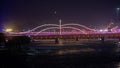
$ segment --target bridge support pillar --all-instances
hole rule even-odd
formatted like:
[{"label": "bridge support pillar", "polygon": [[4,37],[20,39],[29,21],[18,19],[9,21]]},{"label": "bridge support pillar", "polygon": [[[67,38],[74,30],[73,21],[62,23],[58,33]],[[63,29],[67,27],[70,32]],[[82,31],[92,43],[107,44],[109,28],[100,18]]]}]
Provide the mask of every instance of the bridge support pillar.
[{"label": "bridge support pillar", "polygon": [[74,39],[77,41],[79,41],[79,38]]},{"label": "bridge support pillar", "polygon": [[104,37],[105,36],[101,37],[101,43],[104,43],[105,39]]},{"label": "bridge support pillar", "polygon": [[55,44],[62,44],[62,40],[59,38],[55,38]]}]

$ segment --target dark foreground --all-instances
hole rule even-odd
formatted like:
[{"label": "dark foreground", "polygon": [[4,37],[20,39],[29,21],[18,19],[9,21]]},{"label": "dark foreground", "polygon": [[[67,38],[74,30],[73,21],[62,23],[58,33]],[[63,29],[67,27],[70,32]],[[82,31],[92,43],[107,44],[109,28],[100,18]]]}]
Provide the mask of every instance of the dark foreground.
[{"label": "dark foreground", "polygon": [[120,65],[119,60],[120,59],[117,59],[102,57],[103,58],[99,57],[95,58],[95,57],[90,58],[86,57],[88,58],[84,57],[85,58],[77,57],[65,58],[54,56],[49,57],[51,56],[34,56],[34,57],[32,56],[28,58],[27,56],[27,58],[24,56],[7,56],[5,57],[6,56],[2,57],[1,56],[0,63],[1,61],[0,68],[119,68]]},{"label": "dark foreground", "polygon": [[46,44],[44,45],[40,43],[38,44],[29,45],[29,48],[23,47],[25,48],[18,47],[18,44],[15,44],[13,40],[12,44],[10,41],[8,49],[0,49],[0,68],[120,68],[120,50],[119,45],[113,42],[112,43],[108,41],[109,42],[100,43],[102,42],[98,43],[89,42],[79,45],[74,44],[68,45],[50,45],[51,44],[46,45]]},{"label": "dark foreground", "polygon": [[[55,42],[48,41],[48,42],[41,40],[43,41],[38,41],[41,43],[35,42],[34,44],[30,45],[29,45],[31,42],[29,37],[23,36],[17,36],[6,42],[5,38],[2,33],[0,36],[0,68],[120,68],[120,50],[120,46],[116,45],[119,44],[114,42],[115,41],[104,41],[103,37],[102,40],[93,40],[95,41],[87,40],[89,41],[84,40],[76,41],[78,42],[71,40],[73,41],[68,41],[62,40],[64,41],[62,46],[61,42],[59,46],[57,42],[57,45],[53,43]],[[6,46],[6,48],[3,48],[3,46]],[[25,46],[28,45],[30,46]],[[47,46],[46,44],[47,43]]]},{"label": "dark foreground", "polygon": [[12,54],[7,51],[5,51],[1,53],[0,60],[0,68],[119,68],[120,66],[120,59],[118,55],[117,56],[104,53],[100,54],[85,54],[87,53],[83,54],[73,54],[57,55],[28,55],[24,54],[20,55],[21,54],[12,53]]}]

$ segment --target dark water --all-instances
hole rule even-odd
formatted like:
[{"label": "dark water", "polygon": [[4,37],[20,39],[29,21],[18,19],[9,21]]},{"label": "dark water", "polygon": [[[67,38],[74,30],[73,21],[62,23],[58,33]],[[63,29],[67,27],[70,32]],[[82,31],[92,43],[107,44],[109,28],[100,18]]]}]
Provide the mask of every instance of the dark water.
[{"label": "dark water", "polygon": [[[104,58],[99,57],[95,58],[97,57],[88,57],[90,58],[86,57],[77,57],[79,56],[75,57],[68,57],[68,55],[64,56],[56,56],[52,57],[54,56],[49,57],[51,56],[44,57],[46,56],[40,57],[41,56],[34,57],[34,61],[33,59],[29,60],[28,66],[29,64],[31,68],[40,68],[38,67],[47,68],[119,68],[119,61],[115,60],[111,60],[110,58],[102,57]],[[70,54],[69,56],[71,56]]]},{"label": "dark water", "polygon": [[1,50],[0,53],[0,68],[120,68],[120,60],[119,55],[114,54],[114,49],[112,52],[113,47],[112,45],[108,47],[109,46],[98,46],[92,45],[94,46],[83,46],[85,47],[78,46],[62,46],[58,47],[54,46],[51,47],[47,46],[43,47],[36,46],[38,47],[30,47],[32,48],[26,51],[21,52],[17,52],[16,50],[11,51],[7,50]]},{"label": "dark water", "polygon": [[0,56],[0,68],[120,68],[120,61],[119,56],[115,56],[108,54],[102,54],[102,55],[91,53],[93,54],[91,54],[87,52],[83,53],[84,52],[80,53],[82,51],[76,50],[77,51],[73,50],[59,50],[57,51],[56,52],[56,53],[49,55],[38,55],[40,54],[32,55],[20,55],[4,53]]}]

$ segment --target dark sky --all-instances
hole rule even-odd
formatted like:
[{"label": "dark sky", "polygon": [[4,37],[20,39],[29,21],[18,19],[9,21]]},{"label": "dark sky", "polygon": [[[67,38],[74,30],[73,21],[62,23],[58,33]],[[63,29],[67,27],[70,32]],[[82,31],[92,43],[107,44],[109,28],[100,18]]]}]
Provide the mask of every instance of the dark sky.
[{"label": "dark sky", "polygon": [[[1,3],[2,14],[1,15],[2,23],[6,29],[7,28],[19,29],[23,30],[24,29],[26,30],[31,29],[35,27],[47,23],[58,24],[58,20],[61,19],[63,24],[68,23],[77,23],[93,28],[102,28],[104,27],[112,21],[115,22],[115,26],[116,25],[120,24],[120,23],[116,22],[117,20],[116,8],[119,7],[120,7],[120,2],[116,0],[3,0]],[[55,13],[56,11],[56,15]]]}]

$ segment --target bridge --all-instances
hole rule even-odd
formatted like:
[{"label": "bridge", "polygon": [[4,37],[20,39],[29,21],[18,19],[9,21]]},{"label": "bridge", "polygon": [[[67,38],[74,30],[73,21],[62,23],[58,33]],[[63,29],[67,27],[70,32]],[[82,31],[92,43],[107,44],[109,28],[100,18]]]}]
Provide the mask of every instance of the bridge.
[{"label": "bridge", "polygon": [[112,28],[108,30],[109,29],[102,30],[98,30],[90,28],[80,24],[73,24],[75,23],[67,24],[61,24],[61,20],[59,20],[59,24],[44,24],[36,27],[30,30],[23,32],[14,32],[6,33],[7,38],[10,38],[14,36],[28,36],[32,38],[33,39],[42,39],[40,40],[45,39],[57,39],[55,38],[64,39],[77,39],[75,40],[82,39],[100,39],[102,37],[109,39],[120,39],[120,29],[112,29]]},{"label": "bridge", "polygon": [[[82,49],[86,49],[88,51],[89,51],[88,49],[90,49],[94,51],[95,53],[99,53],[99,52],[103,51],[103,54],[107,49],[107,54],[113,52],[111,53],[115,52],[115,49],[117,46],[115,42],[116,42],[116,40],[112,41],[114,40],[104,40],[107,39],[117,39],[117,43],[119,39],[120,42],[120,33],[119,29],[109,30],[111,31],[105,30],[107,29],[103,30],[98,30],[92,29],[83,25],[79,24],[61,24],[61,20],[58,26],[58,24],[44,24],[36,27],[30,30],[23,32],[15,32],[5,33],[6,38],[10,44],[11,46],[11,39],[12,41],[13,45],[15,41],[17,42],[16,45],[22,42],[26,42],[26,38],[29,38],[27,37],[23,37],[25,36],[29,36],[31,38],[32,44],[30,44],[35,46],[34,47],[35,48],[37,49],[35,50],[48,50],[48,49],[52,51],[56,51],[61,49],[62,51],[62,48],[64,53],[64,50],[68,50],[69,49],[73,51],[74,51],[74,49],[78,50]],[[17,38],[13,38],[15,37],[17,36]],[[22,39],[21,38],[21,36],[23,36]],[[30,47],[33,48],[33,47],[33,46]],[[20,37],[18,37],[19,35]],[[80,46],[77,46],[78,45]]]}]

